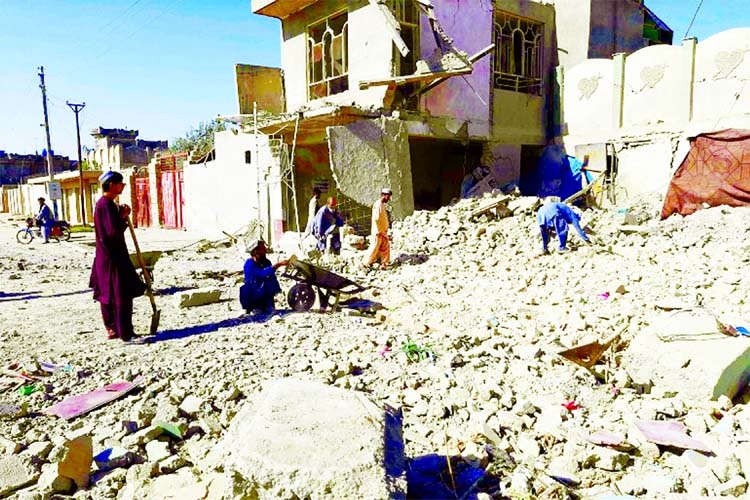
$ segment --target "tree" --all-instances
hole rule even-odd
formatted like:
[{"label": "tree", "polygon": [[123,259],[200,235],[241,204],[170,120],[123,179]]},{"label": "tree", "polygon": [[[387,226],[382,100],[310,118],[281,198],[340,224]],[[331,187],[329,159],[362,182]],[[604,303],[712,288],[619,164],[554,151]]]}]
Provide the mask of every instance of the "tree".
[{"label": "tree", "polygon": [[208,155],[212,150],[214,146],[214,133],[226,130],[226,124],[222,121],[216,120],[212,120],[207,123],[201,122],[197,128],[193,129],[186,133],[185,137],[175,139],[169,149],[173,152],[182,152],[191,153],[197,157],[202,157]]}]

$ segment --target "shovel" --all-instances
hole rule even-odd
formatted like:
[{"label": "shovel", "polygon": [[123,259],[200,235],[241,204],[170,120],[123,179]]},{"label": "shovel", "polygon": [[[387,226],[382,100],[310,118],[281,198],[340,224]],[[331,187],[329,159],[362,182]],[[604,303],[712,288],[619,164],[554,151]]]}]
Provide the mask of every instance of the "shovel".
[{"label": "shovel", "polygon": [[149,273],[145,266],[136,236],[130,217],[128,217],[127,221],[131,236],[133,240],[139,265],[146,283],[146,293],[148,296],[153,310],[151,321],[150,329],[149,331],[151,336],[157,333],[161,311],[157,308],[154,297],[152,287],[152,281]]}]

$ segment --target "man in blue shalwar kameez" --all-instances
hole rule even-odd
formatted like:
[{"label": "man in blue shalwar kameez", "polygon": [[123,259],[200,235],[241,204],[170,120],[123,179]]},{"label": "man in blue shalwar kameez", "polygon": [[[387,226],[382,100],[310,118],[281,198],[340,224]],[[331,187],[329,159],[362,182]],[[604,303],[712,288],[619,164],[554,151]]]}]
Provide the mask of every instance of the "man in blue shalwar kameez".
[{"label": "man in blue shalwar kameez", "polygon": [[264,313],[270,313],[274,311],[274,296],[282,291],[274,271],[278,268],[288,264],[288,260],[282,260],[272,265],[266,256],[267,250],[265,243],[261,240],[256,240],[247,249],[251,257],[244,263],[244,283],[240,288],[240,301],[243,308],[249,313],[255,310],[259,310]]},{"label": "man in blue shalwar kameez", "polygon": [[344,222],[338,211],[336,210],[337,204],[336,198],[330,197],[325,205],[319,209],[314,221],[312,230],[313,234],[317,239],[317,249],[322,252],[328,250],[336,255],[340,254],[341,242],[338,228],[343,226]]},{"label": "man in blue shalwar kameez", "polygon": [[556,232],[559,240],[559,251],[564,252],[568,250],[566,245],[568,233],[568,225],[572,224],[581,238],[587,243],[591,242],[581,227],[579,221],[579,216],[566,204],[556,201],[546,200],[544,204],[540,207],[537,213],[537,222],[541,232],[544,255],[549,253],[548,247],[551,231]]}]

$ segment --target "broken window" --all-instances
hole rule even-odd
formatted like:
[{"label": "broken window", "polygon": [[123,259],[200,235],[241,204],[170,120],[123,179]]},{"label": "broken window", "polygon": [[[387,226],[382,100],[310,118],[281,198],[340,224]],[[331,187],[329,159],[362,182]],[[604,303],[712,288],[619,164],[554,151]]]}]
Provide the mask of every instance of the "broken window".
[{"label": "broken window", "polygon": [[416,63],[419,58],[419,26],[420,12],[415,0],[387,0],[386,4],[393,14],[399,25],[401,38],[410,51],[405,57],[394,46],[394,71],[393,76],[402,76],[414,74],[416,70]]},{"label": "broken window", "polygon": [[521,18],[505,12],[497,12],[495,16],[494,31],[495,39],[494,88],[536,95],[541,95],[543,90],[542,70],[543,66],[543,24],[529,19]]},{"label": "broken window", "polygon": [[348,20],[346,12],[341,12],[316,23],[308,27],[308,99],[311,100],[343,92],[348,90],[348,63],[347,34]]}]

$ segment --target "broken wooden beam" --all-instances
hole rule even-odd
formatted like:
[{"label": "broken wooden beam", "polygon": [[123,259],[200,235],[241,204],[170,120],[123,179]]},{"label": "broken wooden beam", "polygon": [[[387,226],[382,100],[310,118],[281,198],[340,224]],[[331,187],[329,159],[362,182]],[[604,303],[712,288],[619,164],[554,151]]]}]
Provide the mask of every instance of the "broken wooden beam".
[{"label": "broken wooden beam", "polygon": [[[414,92],[408,99],[412,99],[421,95],[432,89],[442,83],[446,81],[451,76],[444,76],[446,77],[441,77]],[[472,65],[491,52],[495,48],[495,44],[493,43],[469,57],[468,60]]]},{"label": "broken wooden beam", "polygon": [[400,35],[400,26],[398,21],[385,3],[382,3],[378,0],[369,0],[370,5],[374,7],[382,14],[386,28],[390,35],[395,45],[403,57],[405,57],[409,54],[410,50]]},{"label": "broken wooden beam", "polygon": [[402,85],[414,82],[439,78],[449,78],[447,77],[469,74],[472,72],[472,68],[465,68],[467,69],[425,73],[423,74],[415,74],[403,76],[393,77],[383,79],[360,81],[359,85],[359,89],[362,90],[375,86],[390,85]]}]

